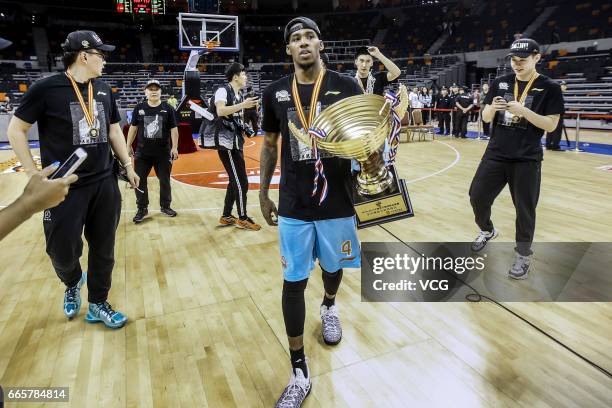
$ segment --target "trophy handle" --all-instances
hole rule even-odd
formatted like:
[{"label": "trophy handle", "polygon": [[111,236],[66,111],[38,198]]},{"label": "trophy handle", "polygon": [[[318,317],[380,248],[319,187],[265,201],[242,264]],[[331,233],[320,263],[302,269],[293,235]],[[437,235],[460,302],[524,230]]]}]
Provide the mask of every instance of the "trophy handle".
[{"label": "trophy handle", "polygon": [[404,116],[408,108],[409,102],[408,94],[406,86],[402,84],[400,84],[399,89],[399,93],[398,91],[400,101],[399,105],[395,108],[395,112],[397,113],[401,120]]}]

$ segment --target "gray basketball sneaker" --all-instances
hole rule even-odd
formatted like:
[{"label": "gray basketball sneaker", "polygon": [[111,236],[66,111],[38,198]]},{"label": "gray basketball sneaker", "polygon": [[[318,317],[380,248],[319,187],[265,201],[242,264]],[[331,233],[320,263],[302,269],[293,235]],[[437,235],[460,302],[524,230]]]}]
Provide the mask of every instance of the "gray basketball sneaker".
[{"label": "gray basketball sneaker", "polygon": [[292,369],[292,374],[289,383],[284,390],[277,402],[274,408],[299,408],[310,392],[311,388],[311,382],[309,376],[307,364],[307,359],[306,362],[307,378],[300,368]]},{"label": "gray basketball sneaker", "polygon": [[320,313],[322,324],[322,334],[324,342],[329,345],[334,345],[338,344],[341,340],[342,336],[342,332],[340,320],[338,314],[337,305],[332,305],[329,309],[326,305],[321,305],[320,309]]},{"label": "gray basketball sneaker", "polygon": [[471,246],[472,251],[477,252],[481,251],[487,244],[491,240],[498,236],[498,232],[494,227],[492,232],[484,231],[480,231],[479,235],[476,237]]},{"label": "gray basketball sneaker", "polygon": [[517,253],[515,260],[511,268],[508,273],[508,277],[515,279],[527,279],[531,263],[531,256],[523,256]]}]

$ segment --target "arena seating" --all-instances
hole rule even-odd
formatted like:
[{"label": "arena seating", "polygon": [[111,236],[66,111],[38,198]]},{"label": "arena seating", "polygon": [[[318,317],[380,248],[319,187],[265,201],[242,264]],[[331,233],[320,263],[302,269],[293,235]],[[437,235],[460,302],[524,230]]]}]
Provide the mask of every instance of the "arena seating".
[{"label": "arena seating", "polygon": [[[440,36],[443,30],[454,30],[442,46],[439,53],[473,51],[507,47],[514,38],[514,33],[527,27],[545,8],[557,6],[551,16],[534,33],[534,38],[546,38],[557,32],[559,40],[587,39],[610,35],[610,6],[602,0],[594,0],[583,3],[547,0],[494,0],[476,3],[471,9],[464,8],[461,2],[448,1],[441,5],[432,5],[425,1],[403,0],[384,0],[375,7],[368,1],[340,1],[335,13],[316,13],[312,15],[324,32],[324,40],[359,39],[377,40],[376,44],[403,69],[400,81],[408,85],[448,85],[453,82],[464,83],[465,74],[456,56],[440,58],[420,57]],[[64,15],[51,11],[37,27],[46,27],[49,49],[57,55],[66,34],[75,29],[94,28],[108,42],[118,45],[117,52],[111,54],[103,77],[115,88],[120,107],[129,108],[142,98],[143,85],[148,78],[155,77],[162,81],[164,97],[170,94],[180,95],[184,65],[189,54],[178,49],[178,35],[171,17],[161,17],[158,25],[137,23],[109,11],[101,14],[110,21],[106,28],[98,16],[84,15],[73,10]],[[554,78],[567,80],[569,86],[566,100],[570,109],[581,109],[585,112],[610,112],[612,77],[610,52],[585,47],[570,55],[563,50],[550,52],[543,61],[541,71]],[[281,31],[289,16],[284,15],[250,14],[241,18],[242,57],[245,64],[258,64],[249,74],[256,92],[291,70]],[[0,27],[19,39],[17,45],[0,53],[0,59],[30,60],[35,53],[32,36],[32,23],[27,15],[13,16],[11,22],[0,20]],[[15,103],[31,82],[45,75],[46,65],[44,60],[40,69],[19,69],[13,64],[0,64],[0,94],[8,94]],[[209,97],[216,86],[223,82],[223,65],[214,65],[239,58],[238,54],[211,54],[202,58],[202,96]],[[331,68],[354,76],[354,67],[349,58],[342,62],[331,62]],[[143,63],[148,37],[152,40],[149,54],[155,63]],[[75,26],[77,21],[96,22],[95,27]],[[373,70],[383,69],[378,63]]]},{"label": "arena seating", "polygon": [[609,1],[601,0],[569,1],[565,0],[556,3],[558,7],[545,24],[539,27],[534,34],[534,38],[539,38],[543,42],[551,43],[577,41],[592,39],[603,38],[612,36],[612,17],[611,13],[612,9],[612,5]]},{"label": "arena seating", "polygon": [[452,34],[440,50],[443,53],[454,53],[506,48],[514,41],[514,34],[522,32],[542,11],[546,3],[542,1],[537,2],[524,0],[490,0],[482,3],[484,7],[481,12],[468,13],[457,20]]}]

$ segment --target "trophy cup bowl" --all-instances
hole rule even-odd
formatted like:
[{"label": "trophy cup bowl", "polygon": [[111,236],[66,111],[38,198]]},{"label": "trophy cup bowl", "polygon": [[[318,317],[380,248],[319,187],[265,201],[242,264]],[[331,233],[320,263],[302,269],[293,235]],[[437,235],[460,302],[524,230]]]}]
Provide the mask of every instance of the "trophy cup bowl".
[{"label": "trophy cup bowl", "polygon": [[[361,168],[357,178],[357,193],[367,196],[372,196],[385,191],[393,182],[393,174],[386,168],[383,158],[381,149],[393,126],[393,118],[390,111],[393,106],[382,96],[370,94],[364,94],[349,97],[341,100],[329,106],[318,115],[311,127],[324,131],[326,135],[324,139],[315,138],[315,142],[318,148],[338,157],[357,160]],[[408,106],[408,98],[407,91],[404,85],[400,85],[399,96],[401,103],[394,109],[401,119],[404,115]],[[306,132],[299,129],[290,121],[289,128],[294,137],[304,144],[311,145],[311,136]]]}]

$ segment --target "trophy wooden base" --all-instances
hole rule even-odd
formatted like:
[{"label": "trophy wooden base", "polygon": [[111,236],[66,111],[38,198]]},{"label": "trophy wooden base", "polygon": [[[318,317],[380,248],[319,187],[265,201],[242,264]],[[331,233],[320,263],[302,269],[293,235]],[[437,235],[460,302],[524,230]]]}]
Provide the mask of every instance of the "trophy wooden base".
[{"label": "trophy wooden base", "polygon": [[405,181],[398,178],[395,166],[391,166],[388,170],[393,174],[393,183],[388,189],[381,193],[371,196],[362,195],[357,192],[356,183],[356,177],[354,180],[353,198],[355,211],[357,220],[357,228],[360,229],[405,218],[413,217],[414,214]]}]

